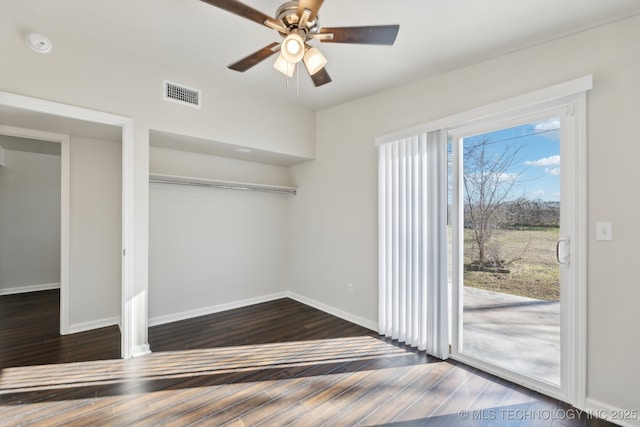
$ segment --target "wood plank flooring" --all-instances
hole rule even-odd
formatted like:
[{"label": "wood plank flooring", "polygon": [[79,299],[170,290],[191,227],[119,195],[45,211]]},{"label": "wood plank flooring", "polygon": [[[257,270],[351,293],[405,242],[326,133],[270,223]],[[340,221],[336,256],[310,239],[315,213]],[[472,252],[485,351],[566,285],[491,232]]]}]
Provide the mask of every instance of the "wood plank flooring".
[{"label": "wood plank flooring", "polygon": [[58,290],[46,291],[0,296],[0,369],[12,366],[25,366],[37,364],[65,363],[70,362],[120,358],[120,335],[119,328],[115,326],[64,336],[59,335],[60,315]]},{"label": "wood plank flooring", "polygon": [[[120,360],[110,352],[119,354],[119,334],[107,329],[74,339],[73,345],[60,343],[68,337],[46,338],[42,328],[52,328],[56,318],[57,294],[44,292],[21,296],[0,297],[1,344],[0,393],[0,426],[46,426],[68,425],[89,426],[282,426],[286,425],[319,426],[391,425],[396,426],[586,426],[611,425],[603,421],[590,418],[554,400],[455,362],[442,362],[393,342],[379,338],[376,333],[291,300],[284,299],[151,328],[149,332],[152,354],[129,360]],[[41,317],[26,314],[33,303],[41,308]]]}]

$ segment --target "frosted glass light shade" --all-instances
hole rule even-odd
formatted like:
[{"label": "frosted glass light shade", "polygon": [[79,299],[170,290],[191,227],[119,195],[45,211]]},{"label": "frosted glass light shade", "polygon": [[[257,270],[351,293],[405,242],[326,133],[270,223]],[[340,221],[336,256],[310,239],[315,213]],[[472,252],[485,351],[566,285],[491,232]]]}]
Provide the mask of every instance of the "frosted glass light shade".
[{"label": "frosted glass light shade", "polygon": [[327,60],[321,52],[315,47],[310,47],[306,52],[304,56],[304,63],[307,70],[310,75],[314,75],[323,68],[327,64]]},{"label": "frosted glass light shade", "polygon": [[274,64],[274,68],[281,72],[289,77],[293,76],[295,69],[295,64],[287,61],[284,57],[282,52],[277,58]]},{"label": "frosted glass light shade", "polygon": [[282,43],[281,48],[281,54],[288,62],[292,63],[296,63],[300,61],[303,57],[305,53],[305,47],[303,38],[299,34],[295,33],[290,33],[285,39]]}]

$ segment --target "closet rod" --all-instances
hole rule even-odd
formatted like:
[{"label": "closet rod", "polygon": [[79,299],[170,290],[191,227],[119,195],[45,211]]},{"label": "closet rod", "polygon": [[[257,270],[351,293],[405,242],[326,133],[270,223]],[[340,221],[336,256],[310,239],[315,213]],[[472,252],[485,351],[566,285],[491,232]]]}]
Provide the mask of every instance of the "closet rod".
[{"label": "closet rod", "polygon": [[291,187],[285,187],[235,182],[225,181],[206,180],[202,179],[181,177],[177,179],[175,178],[163,178],[155,176],[151,176],[149,180],[150,183],[168,184],[174,185],[191,186],[224,189],[249,191],[268,192],[284,194],[296,195],[298,189]]}]

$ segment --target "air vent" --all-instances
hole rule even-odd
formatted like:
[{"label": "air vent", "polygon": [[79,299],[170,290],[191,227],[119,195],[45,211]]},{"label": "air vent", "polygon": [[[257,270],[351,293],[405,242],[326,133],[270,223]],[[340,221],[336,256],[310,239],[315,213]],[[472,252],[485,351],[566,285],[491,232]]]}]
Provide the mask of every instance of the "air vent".
[{"label": "air vent", "polygon": [[190,88],[186,86],[165,80],[164,83],[164,99],[167,100],[194,107],[199,108],[201,107],[201,90]]}]

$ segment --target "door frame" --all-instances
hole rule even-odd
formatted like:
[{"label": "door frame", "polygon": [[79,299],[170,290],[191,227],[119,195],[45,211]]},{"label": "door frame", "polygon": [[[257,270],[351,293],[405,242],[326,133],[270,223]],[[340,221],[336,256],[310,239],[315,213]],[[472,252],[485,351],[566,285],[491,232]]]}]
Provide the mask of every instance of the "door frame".
[{"label": "door frame", "polygon": [[[122,128],[122,247],[121,308],[120,322],[121,336],[121,357],[128,358],[148,352],[148,344],[137,345],[136,327],[146,327],[146,322],[136,322],[134,316],[137,312],[134,299],[134,218],[134,208],[135,204],[134,189],[134,153],[135,149],[133,119],[123,116],[54,102],[0,91],[0,106],[25,110],[55,116],[80,120],[86,122],[110,125]],[[68,264],[64,266],[66,273],[66,291],[61,290],[61,331],[64,324],[68,333],[69,322],[68,313],[68,293],[65,297],[67,306],[62,307],[63,292],[68,292]],[[66,250],[68,256],[68,223],[63,225],[67,228]],[[69,204],[67,200],[67,214]],[[146,336],[146,331],[142,335]]]},{"label": "door frame", "polygon": [[[449,134],[453,140],[453,190],[452,223],[453,238],[452,299],[452,330],[451,357],[522,385],[581,407],[585,406],[586,382],[586,331],[578,329],[586,322],[586,133],[586,93],[582,93],[499,114],[474,123],[451,128]],[[462,337],[463,315],[463,273],[462,268],[463,246],[461,233],[463,209],[461,183],[462,169],[462,158],[459,141],[465,137],[556,116],[561,116],[561,189],[562,197],[561,220],[561,239],[568,238],[571,243],[569,266],[560,265],[561,283],[561,383],[559,387],[481,360],[460,351]]]}]

